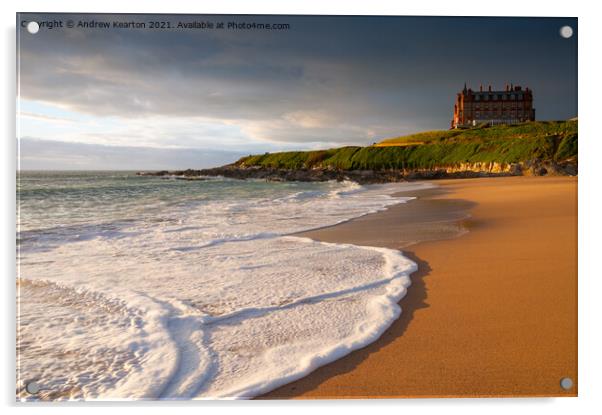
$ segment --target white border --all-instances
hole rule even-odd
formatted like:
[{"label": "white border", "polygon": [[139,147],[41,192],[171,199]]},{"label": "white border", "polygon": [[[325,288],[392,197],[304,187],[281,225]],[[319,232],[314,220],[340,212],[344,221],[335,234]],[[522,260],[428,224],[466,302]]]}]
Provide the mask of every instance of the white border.
[{"label": "white border", "polygon": [[[602,155],[602,128],[599,115],[601,94],[600,21],[593,2],[551,1],[532,3],[514,0],[499,2],[465,1],[460,3],[447,1],[392,2],[371,0],[361,2],[310,0],[292,2],[255,0],[249,1],[242,0],[222,2],[189,2],[180,0],[125,2],[121,0],[108,0],[87,3],[73,0],[35,1],[24,0],[17,2],[3,2],[1,15],[3,34],[1,67],[4,81],[2,154],[4,158],[2,165],[3,190],[1,240],[2,263],[4,267],[3,312],[4,321],[1,346],[4,362],[1,379],[4,406],[10,411],[19,410],[26,413],[42,409],[52,414],[85,409],[95,413],[143,411],[148,414],[161,414],[168,411],[198,412],[212,410],[237,410],[253,413],[279,412],[298,413],[325,409],[363,413],[371,406],[380,406],[382,411],[401,410],[409,414],[418,412],[427,414],[439,412],[468,414],[472,413],[505,414],[517,411],[543,411],[547,414],[588,413],[601,409],[602,381],[600,320],[602,301],[598,299],[601,291],[598,239],[602,233],[600,215],[600,167]],[[64,405],[24,406],[17,408],[14,403],[14,345],[15,323],[14,319],[15,231],[15,170],[16,166],[15,119],[15,15],[16,11],[46,12],[180,13],[283,14],[359,14],[382,15],[579,16],[579,117],[580,121],[579,236],[579,398],[511,399],[371,400],[367,401],[241,402],[161,403]]]}]

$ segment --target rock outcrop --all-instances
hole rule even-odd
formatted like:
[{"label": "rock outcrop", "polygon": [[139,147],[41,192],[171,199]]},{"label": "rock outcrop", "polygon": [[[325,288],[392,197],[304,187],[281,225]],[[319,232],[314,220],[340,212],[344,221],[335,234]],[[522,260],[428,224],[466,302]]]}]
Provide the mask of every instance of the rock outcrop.
[{"label": "rock outcrop", "polygon": [[236,179],[260,179],[270,181],[297,181],[306,182],[336,180],[341,181],[348,180],[363,184],[393,182],[415,180],[425,180],[449,178],[463,178],[530,175],[537,176],[553,175],[570,176],[577,176],[577,161],[567,161],[559,163],[553,161],[531,160],[523,163],[502,164],[498,163],[469,163],[452,166],[433,167],[429,169],[396,170],[341,170],[320,168],[312,169],[278,169],[253,166],[243,167],[233,164],[215,168],[196,170],[191,169],[176,171],[138,172],[139,176],[152,176],[171,177],[192,180],[208,176],[220,176]]}]

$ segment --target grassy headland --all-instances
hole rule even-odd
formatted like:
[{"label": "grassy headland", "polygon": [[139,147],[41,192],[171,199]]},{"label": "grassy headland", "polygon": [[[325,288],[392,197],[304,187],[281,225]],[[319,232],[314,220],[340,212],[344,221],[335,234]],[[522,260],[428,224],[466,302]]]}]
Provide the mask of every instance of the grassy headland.
[{"label": "grassy headland", "polygon": [[201,179],[205,176],[221,176],[239,179],[261,179],[273,181],[306,181],[351,180],[360,183],[379,183],[423,179],[458,178],[495,176],[546,175],[577,175],[578,139],[578,124],[576,120],[547,122],[532,122],[509,126],[482,127],[469,129],[432,131],[384,140],[367,147],[351,146],[313,151],[295,151],[246,156],[229,165],[209,169],[149,172],[137,173],[146,176],[172,176],[185,179]]},{"label": "grassy headland", "polygon": [[495,163],[506,165],[537,160],[543,162],[577,162],[578,134],[578,121],[541,122],[541,121],[509,126],[498,126],[459,130],[430,131],[401,137],[387,139],[373,145],[365,147],[353,146],[314,151],[301,151],[269,153],[244,157],[237,161],[234,165],[241,168],[256,167],[291,170],[308,169],[361,170],[400,170],[429,169],[481,163]]}]

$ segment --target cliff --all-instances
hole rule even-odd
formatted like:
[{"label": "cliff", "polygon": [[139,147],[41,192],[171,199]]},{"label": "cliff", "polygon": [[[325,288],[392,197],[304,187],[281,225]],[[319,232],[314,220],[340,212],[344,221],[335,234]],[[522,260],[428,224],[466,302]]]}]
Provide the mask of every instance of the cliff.
[{"label": "cliff", "polygon": [[577,121],[533,122],[511,126],[484,127],[472,129],[435,131],[388,139],[367,147],[344,147],[325,150],[269,153],[244,157],[230,165],[212,169],[153,173],[157,175],[174,175],[184,177],[214,176],[218,175],[241,179],[253,178],[271,180],[321,181],[328,180],[352,180],[361,183],[376,183],[406,180],[507,175],[577,175],[578,142]]}]

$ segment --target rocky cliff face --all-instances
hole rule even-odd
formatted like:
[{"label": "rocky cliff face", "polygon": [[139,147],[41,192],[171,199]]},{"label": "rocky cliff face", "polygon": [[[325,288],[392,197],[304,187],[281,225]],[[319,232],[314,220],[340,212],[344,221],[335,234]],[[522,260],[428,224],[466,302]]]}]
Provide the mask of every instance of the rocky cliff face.
[{"label": "rocky cliff face", "polygon": [[547,175],[576,176],[578,173],[577,162],[572,160],[559,163],[552,161],[533,160],[521,163],[513,163],[509,164],[496,162],[484,163],[463,163],[457,166],[445,167],[444,169],[446,173],[451,174],[470,171],[479,173],[481,172],[493,175],[524,175],[543,176]]},{"label": "rocky cliff face", "polygon": [[184,179],[192,179],[204,176],[222,176],[237,179],[261,179],[271,181],[306,181],[351,180],[361,184],[395,182],[399,181],[439,179],[448,178],[463,178],[530,175],[539,176],[552,175],[577,176],[577,161],[567,161],[560,163],[550,161],[533,160],[526,162],[509,164],[493,163],[465,163],[453,166],[444,166],[427,169],[401,170],[340,170],[319,168],[315,169],[299,169],[295,170],[266,168],[253,166],[249,167],[242,167],[235,165],[229,165],[210,169],[194,170],[147,172],[140,172],[139,175],[150,176],[171,176]]}]

